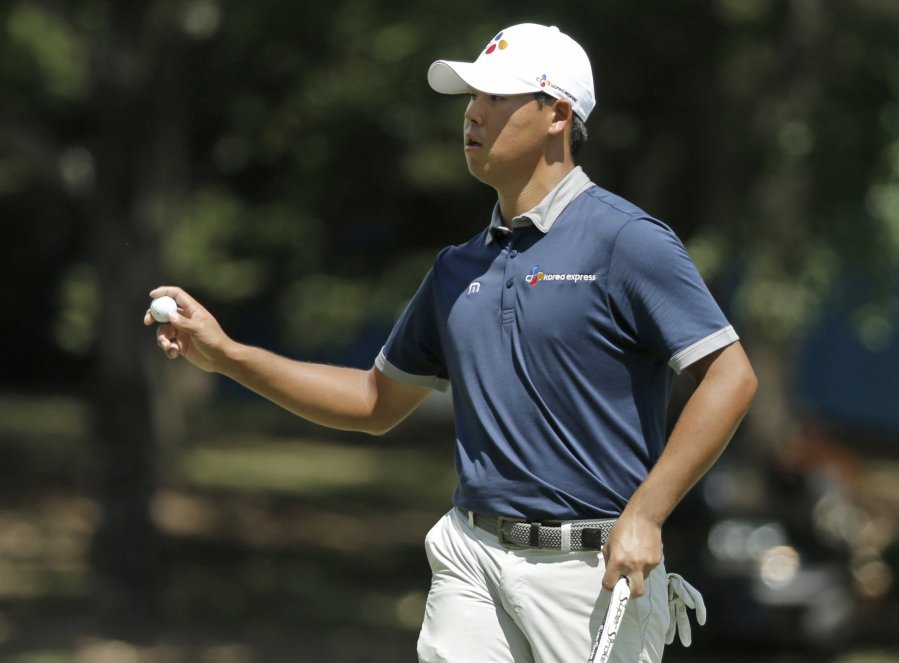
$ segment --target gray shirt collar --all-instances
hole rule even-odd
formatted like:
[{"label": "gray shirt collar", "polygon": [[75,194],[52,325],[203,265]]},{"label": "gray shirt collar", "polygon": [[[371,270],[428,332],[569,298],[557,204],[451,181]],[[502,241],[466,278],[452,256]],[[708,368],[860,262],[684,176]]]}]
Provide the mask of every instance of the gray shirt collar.
[{"label": "gray shirt collar", "polygon": [[[545,234],[548,232],[558,217],[571,201],[594,184],[583,171],[579,165],[572,169],[544,198],[540,203],[530,210],[512,219],[512,228],[518,228],[533,225]],[[494,207],[486,240],[487,245],[491,243],[495,236],[512,232],[503,225],[498,202]]]}]

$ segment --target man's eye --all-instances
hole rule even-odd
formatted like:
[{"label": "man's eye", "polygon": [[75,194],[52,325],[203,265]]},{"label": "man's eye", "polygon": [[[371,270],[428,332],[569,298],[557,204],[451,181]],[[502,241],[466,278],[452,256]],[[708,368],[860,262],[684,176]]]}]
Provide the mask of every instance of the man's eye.
[{"label": "man's eye", "polygon": [[[496,102],[503,101],[507,99],[507,97],[499,95],[487,95],[491,102]],[[468,94],[469,100],[475,100],[479,95],[478,93],[470,92]]]}]

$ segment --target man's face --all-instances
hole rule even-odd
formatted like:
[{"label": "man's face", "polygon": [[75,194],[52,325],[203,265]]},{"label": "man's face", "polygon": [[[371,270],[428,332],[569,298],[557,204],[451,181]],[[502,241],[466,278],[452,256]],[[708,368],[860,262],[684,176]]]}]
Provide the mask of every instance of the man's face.
[{"label": "man's face", "polygon": [[501,96],[487,94],[472,89],[464,120],[464,151],[469,170],[477,179],[495,187],[530,176],[544,154],[548,128],[552,121],[554,112],[551,104],[540,104],[533,94]]}]

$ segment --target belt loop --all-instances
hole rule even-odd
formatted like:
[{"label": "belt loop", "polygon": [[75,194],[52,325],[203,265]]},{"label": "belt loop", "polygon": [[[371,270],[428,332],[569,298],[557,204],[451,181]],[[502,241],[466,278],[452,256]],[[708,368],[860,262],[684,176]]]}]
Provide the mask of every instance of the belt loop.
[{"label": "belt loop", "polygon": [[571,552],[571,531],[572,527],[571,523],[562,523],[560,530],[561,540],[561,552]]},{"label": "belt loop", "polygon": [[475,525],[474,520],[474,512],[470,510],[466,510],[467,514],[468,522],[469,529],[474,529]]}]

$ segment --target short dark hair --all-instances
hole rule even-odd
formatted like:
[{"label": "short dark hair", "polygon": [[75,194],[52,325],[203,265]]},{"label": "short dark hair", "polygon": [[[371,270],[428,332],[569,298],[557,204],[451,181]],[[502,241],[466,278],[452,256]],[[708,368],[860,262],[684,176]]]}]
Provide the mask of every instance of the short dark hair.
[{"label": "short dark hair", "polygon": [[[576,155],[587,140],[588,134],[584,121],[577,115],[573,114],[571,129],[570,144],[572,155]],[[556,99],[544,92],[537,92],[533,95],[542,108],[545,103],[553,103]]]}]

